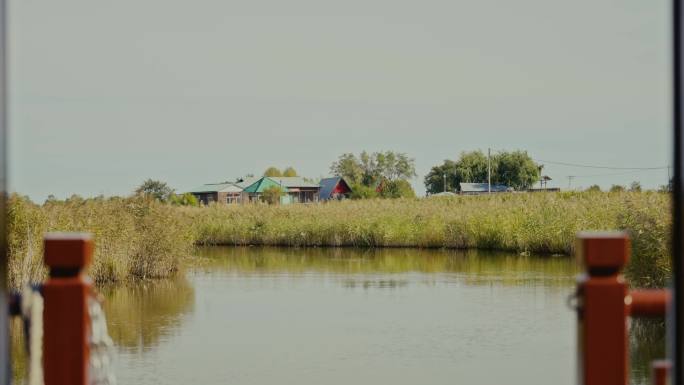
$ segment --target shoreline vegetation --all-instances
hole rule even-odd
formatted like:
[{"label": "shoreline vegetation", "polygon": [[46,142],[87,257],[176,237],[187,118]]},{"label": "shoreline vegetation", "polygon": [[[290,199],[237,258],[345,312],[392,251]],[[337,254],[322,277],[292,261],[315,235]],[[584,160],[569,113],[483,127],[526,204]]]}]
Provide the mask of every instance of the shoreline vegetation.
[{"label": "shoreline vegetation", "polygon": [[96,250],[90,274],[97,283],[119,282],[131,279],[168,277],[178,271],[183,258],[190,256],[195,245],[318,247],[399,247],[496,250],[522,254],[552,254],[573,255],[576,232],[584,230],[628,230],[632,237],[632,260],[626,271],[632,286],[663,287],[670,275],[669,246],[671,219],[669,194],[656,192],[563,192],[559,193],[534,193],[411,199],[369,199],[306,205],[211,205],[207,207],[175,206],[140,197],[83,199],[75,197],[63,201],[49,200],[40,206],[18,195],[11,196],[8,203],[9,215],[10,284],[14,287],[44,278],[45,272],[42,263],[42,234],[48,231],[89,231],[95,234]]}]

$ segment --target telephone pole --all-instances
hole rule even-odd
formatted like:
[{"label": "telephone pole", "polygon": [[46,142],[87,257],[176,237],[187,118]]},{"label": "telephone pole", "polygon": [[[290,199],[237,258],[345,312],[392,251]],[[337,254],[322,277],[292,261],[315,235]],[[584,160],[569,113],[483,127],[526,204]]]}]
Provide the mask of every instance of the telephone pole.
[{"label": "telephone pole", "polygon": [[488,148],[488,193],[491,193],[491,148]]},{"label": "telephone pole", "polygon": [[446,194],[447,190],[447,178],[446,173],[443,174],[444,182],[444,191]]}]

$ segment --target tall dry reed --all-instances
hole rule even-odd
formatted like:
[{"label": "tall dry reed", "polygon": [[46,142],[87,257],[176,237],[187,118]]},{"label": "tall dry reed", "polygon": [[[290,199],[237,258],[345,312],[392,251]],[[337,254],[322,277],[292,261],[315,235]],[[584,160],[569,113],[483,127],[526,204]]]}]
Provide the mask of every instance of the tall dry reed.
[{"label": "tall dry reed", "polygon": [[88,231],[95,234],[96,252],[91,274],[97,282],[116,282],[130,278],[165,277],[179,269],[181,257],[188,254],[193,245],[264,245],[298,247],[336,246],[357,247],[399,247],[481,249],[528,253],[573,255],[576,232],[584,230],[628,230],[633,236],[633,258],[626,272],[634,285],[653,287],[664,286],[670,275],[669,243],[671,220],[669,195],[655,192],[632,193],[570,192],[564,193],[509,194],[486,196],[460,196],[448,198],[346,201],[307,205],[270,206],[262,204],[199,207],[178,207],[138,198],[80,199],[76,198],[65,201],[50,201],[40,206],[18,196],[11,196],[9,204],[10,283],[15,286],[42,278],[45,272],[42,266],[42,235],[47,231]]},{"label": "tall dry reed", "polygon": [[371,200],[332,202],[326,204],[274,206],[263,205],[225,206],[216,205],[202,208],[181,208],[192,224],[197,243],[207,245],[265,245],[302,247],[321,246],[455,248],[471,248],[510,251],[518,253],[573,254],[576,232],[584,230],[628,230],[632,234],[634,254],[627,274],[638,286],[664,286],[670,272],[669,259],[670,197],[666,194],[651,192],[630,193],[570,192],[565,193],[505,194],[422,199]]},{"label": "tall dry reed", "polygon": [[49,201],[42,205],[38,205],[18,195],[12,195],[8,202],[9,283],[13,287],[22,287],[25,283],[38,281],[44,278],[46,272],[43,265],[42,248],[42,237],[47,232],[89,232],[93,234],[96,246],[90,276],[98,283],[122,281],[131,278],[166,277],[179,269],[181,257],[190,253],[193,241],[189,227],[171,206],[140,198],[130,198],[88,199],[74,198],[63,201]]}]

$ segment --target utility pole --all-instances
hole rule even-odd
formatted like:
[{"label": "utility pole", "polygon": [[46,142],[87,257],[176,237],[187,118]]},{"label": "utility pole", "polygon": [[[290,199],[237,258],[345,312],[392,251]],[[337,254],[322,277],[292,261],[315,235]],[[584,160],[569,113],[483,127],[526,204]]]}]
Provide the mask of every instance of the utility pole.
[{"label": "utility pole", "polygon": [[571,184],[574,177],[575,179],[575,176],[568,176],[568,189],[572,188],[571,187]]},{"label": "utility pole", "polygon": [[488,193],[491,193],[491,148],[488,148]]},{"label": "utility pole", "polygon": [[443,174],[444,182],[444,191],[446,194],[447,190],[447,178],[446,173]]}]

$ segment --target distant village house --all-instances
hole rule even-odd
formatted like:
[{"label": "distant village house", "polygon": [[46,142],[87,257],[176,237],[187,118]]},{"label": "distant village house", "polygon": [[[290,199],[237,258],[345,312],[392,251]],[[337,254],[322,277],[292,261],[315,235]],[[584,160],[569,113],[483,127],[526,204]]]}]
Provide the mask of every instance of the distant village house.
[{"label": "distant village house", "polygon": [[319,194],[320,188],[319,184],[309,181],[302,177],[263,177],[262,179],[268,178],[272,180],[286,192],[286,203],[311,203],[319,201]]},{"label": "distant village house", "polygon": [[206,205],[215,202],[225,204],[236,204],[242,202],[242,196],[243,188],[235,183],[226,182],[222,183],[205,184],[188,192],[197,198],[200,203]]},{"label": "distant village house", "polygon": [[347,183],[340,177],[323,179],[320,184],[312,182],[302,177],[269,177],[265,177],[240,179],[235,182],[229,182],[206,184],[190,191],[202,204],[209,204],[213,202],[224,204],[234,204],[254,202],[259,202],[264,191],[273,187],[278,187],[283,193],[280,204],[301,203],[313,203],[321,200],[321,190],[324,189],[324,196],[323,200],[348,198],[351,190]]},{"label": "distant village house", "polygon": [[[460,194],[465,195],[474,195],[485,194],[490,192],[490,188],[488,183],[466,183],[460,182]],[[491,192],[494,193],[511,192],[515,190],[510,187],[503,185],[495,184],[491,184]]]},{"label": "distant village house", "polygon": [[341,177],[337,177],[325,178],[320,181],[319,186],[320,186],[319,199],[322,201],[337,200],[341,200],[350,198],[352,190],[345,180]]}]

